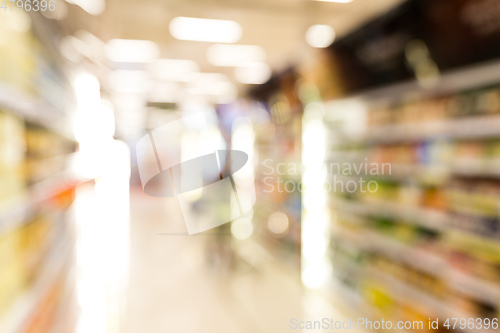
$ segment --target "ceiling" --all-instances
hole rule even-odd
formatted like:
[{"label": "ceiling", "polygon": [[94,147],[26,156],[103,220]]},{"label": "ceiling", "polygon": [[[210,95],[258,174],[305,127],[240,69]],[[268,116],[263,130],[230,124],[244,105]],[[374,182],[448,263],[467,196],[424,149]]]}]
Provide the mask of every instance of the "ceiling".
[{"label": "ceiling", "polygon": [[[170,35],[169,26],[171,19],[180,16],[232,20],[238,22],[242,28],[242,37],[237,44],[262,46],[267,54],[267,62],[275,72],[300,64],[312,59],[319,50],[311,47],[305,41],[306,30],[311,26],[317,24],[329,25],[334,28],[337,37],[348,33],[373,18],[387,11],[405,0],[354,0],[349,3],[324,2],[308,0],[135,0],[106,0],[106,8],[100,16],[92,16],[73,3],[80,1],[84,4],[99,0],[55,0],[57,9],[54,13],[62,13],[56,23],[63,35],[70,39],[74,36],[78,39],[82,30],[88,32],[100,39],[91,38],[91,42],[98,41],[96,49],[101,50],[97,61],[80,50],[80,54],[87,56],[85,61],[68,62],[74,67],[83,68],[99,78],[104,97],[112,102],[115,112],[117,130],[123,137],[136,135],[147,127],[155,108],[151,107],[145,110],[145,102],[149,98],[139,94],[119,93],[106,85],[112,70],[117,69],[116,65],[105,59],[103,43],[115,39],[125,39],[148,40],[155,42],[160,48],[160,59],[186,59],[196,61],[202,73],[224,73],[234,85],[240,95],[254,86],[236,83],[233,67],[217,67],[209,63],[206,56],[207,50],[213,43],[176,40]],[[182,102],[196,103],[199,97],[204,104],[203,96],[193,95],[186,88],[169,93]]]},{"label": "ceiling", "polygon": [[[161,58],[188,59],[198,62],[202,72],[221,72],[234,80],[233,68],[212,66],[206,59],[206,50],[212,43],[175,40],[169,33],[169,23],[174,17],[182,16],[234,20],[242,26],[243,34],[238,44],[260,45],[267,51],[267,61],[276,72],[297,63],[317,51],[307,45],[304,38],[306,29],[313,24],[327,24],[335,29],[337,36],[342,36],[368,20],[386,11],[404,0],[354,0],[350,3],[339,3],[304,0],[134,0],[106,0],[106,10],[99,16],[91,16],[76,5],[68,5],[68,15],[60,23],[64,33],[72,34],[81,29],[87,30],[105,42],[113,38],[130,39],[144,39],[156,42],[160,46]],[[246,87],[239,85],[239,89]]]}]

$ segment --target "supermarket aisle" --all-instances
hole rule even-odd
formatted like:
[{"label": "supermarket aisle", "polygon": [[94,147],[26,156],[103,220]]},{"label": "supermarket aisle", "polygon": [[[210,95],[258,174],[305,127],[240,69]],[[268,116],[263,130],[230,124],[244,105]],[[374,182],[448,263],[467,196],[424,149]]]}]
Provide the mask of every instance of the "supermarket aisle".
[{"label": "supermarket aisle", "polygon": [[[292,275],[278,265],[273,264],[264,252],[258,252],[260,248],[242,249],[230,269],[227,264],[221,263],[216,267],[208,265],[207,254],[207,244],[212,236],[173,236],[157,235],[166,228],[172,231],[172,224],[181,232],[182,225],[177,226],[176,220],[181,218],[174,201],[149,197],[138,191],[133,191],[131,197],[131,211],[130,275],[127,310],[123,323],[123,333],[149,332],[223,332],[239,333],[281,332],[290,331],[290,318],[306,318],[304,297],[299,278]],[[341,316],[323,303],[323,310],[328,312],[328,316]],[[253,266],[246,263],[245,259],[252,262]],[[249,259],[248,254],[255,256]]]}]

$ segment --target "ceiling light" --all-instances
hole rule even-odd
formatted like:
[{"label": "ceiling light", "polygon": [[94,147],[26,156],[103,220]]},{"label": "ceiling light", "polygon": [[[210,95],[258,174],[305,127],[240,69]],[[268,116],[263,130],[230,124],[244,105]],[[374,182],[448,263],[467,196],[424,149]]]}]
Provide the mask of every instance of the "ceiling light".
[{"label": "ceiling light", "polygon": [[182,17],[176,17],[170,22],[169,29],[172,36],[177,39],[182,40],[225,43],[234,43],[240,40],[242,33],[242,27],[235,21]]},{"label": "ceiling light", "polygon": [[113,109],[105,105],[101,105],[96,108],[77,113],[73,127],[75,137],[79,143],[86,142],[101,142],[106,139],[114,137],[115,131],[115,119]]},{"label": "ceiling light", "polygon": [[106,46],[106,55],[110,61],[121,63],[148,63],[158,58],[160,52],[157,44],[151,41],[143,40],[114,39],[109,41]]},{"label": "ceiling light", "polygon": [[309,27],[306,33],[306,40],[309,45],[316,48],[323,48],[327,47],[332,44],[335,38],[335,32],[333,28],[327,25],[314,25]]},{"label": "ceiling light", "polygon": [[100,104],[100,84],[97,78],[93,75],[85,73],[82,73],[77,76],[74,81],[74,85],[75,93],[79,109],[92,109]]},{"label": "ceiling light", "polygon": [[261,62],[255,62],[253,63],[247,63],[242,66],[236,68],[234,73],[235,77],[240,83],[249,84],[262,84],[267,82],[271,77],[272,71],[269,65],[265,63]]},{"label": "ceiling light", "polygon": [[193,73],[198,73],[200,69],[198,64],[194,61],[190,60],[172,59],[162,59],[156,61],[149,66],[149,71],[154,78],[161,81],[182,82],[186,81]]},{"label": "ceiling light", "polygon": [[255,45],[236,45],[216,44],[209,47],[207,51],[207,58],[210,63],[215,66],[231,66],[235,67],[248,62],[262,62],[266,61],[266,51],[262,47]]}]

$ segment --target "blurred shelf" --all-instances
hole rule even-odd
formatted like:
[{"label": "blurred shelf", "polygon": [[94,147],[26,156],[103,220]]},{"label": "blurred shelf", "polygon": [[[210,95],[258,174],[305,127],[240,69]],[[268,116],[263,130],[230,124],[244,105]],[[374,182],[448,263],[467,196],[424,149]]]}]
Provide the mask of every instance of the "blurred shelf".
[{"label": "blurred shelf", "polygon": [[489,281],[484,280],[453,268],[448,268],[446,276],[448,282],[454,289],[471,297],[474,297],[495,305],[500,305],[500,285]]},{"label": "blurred shelf", "polygon": [[473,177],[485,177],[500,178],[500,160],[496,159],[489,160],[473,159],[454,159],[454,163],[451,164],[431,165],[426,166],[417,164],[395,164],[391,163],[391,175],[385,175],[381,177],[404,179],[408,178],[408,177],[420,179],[440,179],[444,180],[451,175],[457,175]]},{"label": "blurred shelf", "polygon": [[[427,308],[432,310],[440,318],[444,320],[448,318],[475,318],[478,316],[460,309],[453,305],[449,304],[444,300],[439,299],[435,296],[409,284],[374,267],[367,267],[365,274],[374,277],[383,284],[387,286],[393,298],[403,303],[406,303],[408,299],[426,305]],[[462,331],[470,332],[483,331],[481,330],[471,330],[467,329]]]},{"label": "blurred shelf", "polygon": [[480,216],[464,216],[449,214],[448,212],[413,206],[404,205],[399,203],[383,200],[359,201],[336,197],[330,199],[332,206],[337,209],[358,215],[370,217],[373,216],[384,217],[397,220],[401,223],[408,223],[417,225],[435,231],[465,236],[471,236],[477,240],[481,241],[497,241],[498,233],[476,232],[467,228],[463,227],[463,222],[467,222],[471,219],[480,219]]},{"label": "blurred shelf", "polygon": [[447,264],[445,259],[439,256],[403,243],[394,239],[384,236],[379,233],[369,230],[351,232],[342,228],[337,228],[333,232],[342,239],[348,239],[352,241],[350,243],[366,251],[380,253],[393,260],[404,263],[416,269],[421,270],[438,277],[444,277]]},{"label": "blurred shelf", "polygon": [[376,144],[408,142],[420,141],[432,139],[483,139],[500,136],[500,116],[496,115],[494,116],[479,116],[431,122],[417,123],[383,125],[369,128],[362,134],[355,137],[346,136],[344,141],[347,143],[357,143]]},{"label": "blurred shelf", "polygon": [[[435,296],[396,277],[386,273],[377,268],[370,266],[365,266],[351,261],[348,265],[351,271],[361,278],[366,277],[372,278],[378,283],[384,286],[384,290],[389,293],[391,297],[401,303],[406,303],[410,300],[423,304],[441,319],[445,320],[449,318],[476,318],[478,315],[471,314]],[[334,290],[347,300],[350,304],[355,306],[359,305],[361,310],[369,314],[378,314],[378,318],[383,317],[377,309],[370,305],[354,290],[350,290],[345,286],[336,278],[334,278],[335,282],[330,284],[337,287]],[[461,330],[470,333],[477,332],[494,332],[494,330],[468,330]]]},{"label": "blurred shelf", "polygon": [[448,285],[455,290],[485,302],[495,305],[500,305],[500,284],[496,284],[479,278],[458,270],[450,266],[445,258],[385,236],[371,230],[364,230],[355,232],[347,230],[344,228],[334,228],[333,234],[339,238],[341,243],[348,240],[349,244],[366,251],[380,253],[387,257],[428,273],[447,282]]},{"label": "blurred shelf", "polygon": [[337,197],[331,199],[334,206],[339,209],[357,213],[366,216],[374,216],[372,215],[383,216],[398,219],[405,221],[411,221],[416,224],[432,230],[441,231],[449,229],[450,218],[448,214],[443,212],[417,207],[406,206],[398,203],[380,200],[369,202],[360,202],[356,200],[348,200]]},{"label": "blurred shelf", "polygon": [[[370,304],[355,290],[346,285],[337,277],[333,276],[325,285],[321,290],[323,294],[330,296],[329,299],[337,301],[342,300],[341,304],[333,304],[340,309],[347,307],[351,318],[359,317],[360,313],[369,315],[367,317],[377,318],[377,320],[384,317],[380,310],[379,310]],[[359,269],[359,267],[355,268],[352,269]]]},{"label": "blurred shelf", "polygon": [[77,179],[67,173],[63,173],[50,179],[47,179],[30,187],[26,196],[13,200],[9,205],[0,212],[0,234],[4,233],[9,230],[22,225],[26,222],[33,213],[35,209],[48,200],[65,191],[75,188],[78,183],[79,183]]},{"label": "blurred shelf", "polygon": [[[444,181],[449,177],[453,175],[473,177],[481,177],[500,178],[500,159],[492,159],[488,160],[478,159],[468,159],[462,158],[454,159],[453,163],[430,165],[393,163],[387,162],[391,165],[390,174],[378,175],[361,174],[356,176],[362,177],[379,178],[399,180],[406,180],[409,178],[420,180],[436,180]],[[345,163],[349,163],[353,164],[360,163],[365,163],[366,161],[360,161],[349,159],[344,159]],[[330,176],[345,177],[341,174],[333,174]],[[333,159],[329,159],[326,163],[339,163],[333,162]],[[368,156],[366,153],[364,156]]]},{"label": "blurred shelf", "polygon": [[394,101],[398,100],[403,96],[409,96],[416,99],[430,98],[436,96],[463,91],[496,84],[500,82],[500,61],[496,59],[495,60],[487,61],[473,65],[467,66],[442,73],[439,78],[432,87],[424,87],[416,80],[410,80],[378,88],[370,89],[336,100],[331,102],[362,101],[368,103],[375,103],[379,101]]},{"label": "blurred shelf", "polygon": [[[477,318],[479,310],[470,309],[453,297],[454,292],[465,299],[495,305],[497,312],[500,301],[500,281],[489,280],[479,272],[460,268],[450,257],[456,245],[462,250],[474,254],[473,246],[467,247],[473,241],[479,244],[476,253],[490,253],[489,243],[498,242],[498,235],[488,234],[481,229],[464,230],[476,222],[477,216],[458,216],[451,213],[418,206],[411,206],[381,197],[364,197],[360,194],[355,201],[340,197],[331,198],[331,208],[343,214],[348,225],[332,223],[332,241],[343,248],[334,259],[341,278],[346,278],[349,285],[371,283],[399,303],[407,304],[418,303],[433,316],[441,318]],[[411,144],[434,140],[446,142],[500,139],[500,115],[477,115],[460,118],[450,118],[416,123],[392,123],[385,125],[363,127],[364,119],[360,116],[356,119],[340,116],[340,111],[347,112],[358,107],[361,112],[404,102],[411,102],[484,88],[500,83],[500,60],[495,60],[442,73],[433,86],[425,88],[416,79],[366,91],[327,103],[326,108],[332,111],[325,114],[324,121],[328,127],[328,148],[334,150],[327,155],[326,163],[365,163],[372,153],[387,157],[384,145]],[[355,175],[354,182],[365,176],[391,182],[411,180],[415,183],[426,182],[435,186],[443,186],[450,177],[459,176],[486,178],[491,182],[496,182],[500,177],[500,159],[466,159],[456,154],[437,165],[391,163],[391,174],[381,176]],[[384,218],[423,227],[438,232],[444,241],[429,246],[423,242],[401,241],[394,236],[366,227],[365,220],[372,217]],[[435,288],[434,284],[410,283],[410,273],[393,275],[387,270],[370,265],[370,253],[377,254],[409,271],[418,270],[434,277],[445,284],[446,288]],[[497,330],[457,329],[463,332],[493,332]],[[428,159],[415,155],[415,160],[430,160],[437,162],[435,154]],[[358,295],[342,296],[350,300],[363,296],[362,290]],[[358,293],[353,289],[351,293]]]},{"label": "blurred shelf", "polygon": [[66,119],[65,114],[46,104],[43,100],[35,98],[8,85],[0,81],[0,109],[14,113],[21,117],[27,121],[49,129],[71,140],[75,140],[71,130],[71,126],[64,120]]},{"label": "blurred shelf", "polygon": [[24,328],[30,320],[32,316],[36,311],[37,307],[44,297],[49,291],[52,285],[57,282],[59,276],[64,272],[66,265],[70,259],[74,243],[68,240],[59,240],[52,248],[43,266],[37,275],[38,277],[30,289],[21,295],[4,315],[0,322],[0,332],[5,333],[22,333]]}]

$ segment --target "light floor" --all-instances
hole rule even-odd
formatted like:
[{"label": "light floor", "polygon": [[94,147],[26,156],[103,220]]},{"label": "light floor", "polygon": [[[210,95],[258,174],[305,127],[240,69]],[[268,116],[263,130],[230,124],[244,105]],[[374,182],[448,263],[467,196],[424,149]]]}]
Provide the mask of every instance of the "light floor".
[{"label": "light floor", "polygon": [[[346,318],[333,308],[317,294],[304,290],[300,283],[298,274],[275,259],[254,241],[242,241],[237,245],[240,250],[235,254],[230,249],[231,236],[225,235],[220,236],[226,246],[216,247],[215,236],[193,236],[179,235],[186,232],[180,210],[175,200],[148,197],[139,191],[131,191],[130,268],[126,310],[122,322],[121,333],[199,332],[206,333],[262,333],[297,332],[301,329],[291,329],[289,321],[293,318],[300,320],[320,320],[325,316],[341,320]],[[177,235],[163,235],[167,232]]]}]

